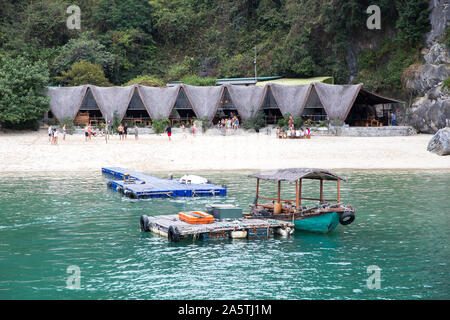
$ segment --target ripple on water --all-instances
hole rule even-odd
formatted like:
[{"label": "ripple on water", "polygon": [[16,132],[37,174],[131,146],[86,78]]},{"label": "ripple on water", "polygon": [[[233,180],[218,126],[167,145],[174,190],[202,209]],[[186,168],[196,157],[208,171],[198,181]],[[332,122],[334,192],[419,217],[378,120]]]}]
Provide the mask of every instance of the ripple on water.
[{"label": "ripple on water", "polygon": [[[328,235],[297,233],[289,239],[274,238],[269,240],[206,242],[171,244],[164,238],[139,231],[139,217],[143,214],[171,214],[184,210],[202,209],[210,202],[229,203],[245,208],[254,200],[254,182],[241,173],[231,174],[206,174],[211,181],[228,186],[228,197],[204,198],[131,200],[107,189],[105,179],[99,174],[57,174],[53,175],[27,174],[9,177],[0,183],[0,205],[1,211],[0,240],[1,282],[0,298],[9,299],[120,299],[407,299],[449,298],[448,274],[449,240],[448,226],[450,174],[439,172],[378,173],[358,172],[344,174],[349,181],[342,186],[342,200],[357,207],[356,221],[348,227],[339,226],[336,231]],[[78,265],[81,271],[81,290],[65,289],[69,265]],[[381,290],[369,290],[366,285],[369,265],[379,266],[381,270]],[[275,188],[263,182],[260,190],[269,196]],[[304,190],[314,195],[313,184],[305,184]],[[325,192],[333,194],[335,187],[325,184]],[[286,187],[287,196],[296,196]]]}]

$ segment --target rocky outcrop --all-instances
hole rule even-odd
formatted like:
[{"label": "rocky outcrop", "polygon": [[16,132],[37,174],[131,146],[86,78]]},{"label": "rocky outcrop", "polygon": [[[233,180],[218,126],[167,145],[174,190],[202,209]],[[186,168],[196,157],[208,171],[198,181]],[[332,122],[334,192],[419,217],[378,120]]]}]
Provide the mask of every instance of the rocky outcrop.
[{"label": "rocky outcrop", "polygon": [[442,37],[448,24],[449,19],[450,15],[450,0],[431,0],[429,8],[431,9],[430,18],[431,27],[431,31],[426,35],[426,40],[428,47],[439,41]]},{"label": "rocky outcrop", "polygon": [[432,89],[423,97],[418,98],[409,109],[407,117],[410,125],[420,132],[425,133],[436,133],[440,128],[444,128],[449,123],[450,115],[450,99],[448,93],[441,92],[442,86],[441,87],[437,87]]},{"label": "rocky outcrop", "polygon": [[430,0],[430,6],[431,10],[430,19],[432,27],[431,31],[427,35],[427,47],[422,50],[423,57],[426,63],[422,65],[413,65],[408,68],[408,75],[405,80],[405,87],[416,97],[410,108],[407,110],[406,119],[408,123],[420,132],[427,133],[435,133],[440,129],[445,127],[450,122],[450,100],[449,89],[445,87],[444,81],[450,77],[450,51],[444,44],[440,43],[450,19],[450,0]]},{"label": "rocky outcrop", "polygon": [[448,155],[450,155],[450,127],[445,127],[447,128],[440,129],[433,137],[430,141],[427,148],[428,151],[435,153],[441,156]]}]

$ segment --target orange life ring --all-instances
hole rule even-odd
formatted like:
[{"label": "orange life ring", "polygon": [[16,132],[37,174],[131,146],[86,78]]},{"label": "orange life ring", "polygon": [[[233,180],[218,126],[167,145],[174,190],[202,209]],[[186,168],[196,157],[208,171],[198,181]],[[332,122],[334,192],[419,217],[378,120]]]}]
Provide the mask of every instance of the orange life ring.
[{"label": "orange life ring", "polygon": [[213,223],[215,218],[211,215],[207,213],[200,211],[190,211],[188,212],[179,212],[178,216],[180,220],[186,222],[190,224],[204,224]]}]

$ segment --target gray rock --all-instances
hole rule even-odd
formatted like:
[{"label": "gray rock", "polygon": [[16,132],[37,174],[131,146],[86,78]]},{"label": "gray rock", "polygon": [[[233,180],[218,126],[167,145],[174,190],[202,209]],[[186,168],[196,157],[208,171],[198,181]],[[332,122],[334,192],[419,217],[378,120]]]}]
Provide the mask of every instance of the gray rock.
[{"label": "gray rock", "polygon": [[434,100],[426,96],[418,98],[407,111],[407,122],[418,131],[424,133],[435,133],[440,129],[446,127],[450,120],[450,97],[448,94],[439,95],[439,98]]},{"label": "gray rock", "polygon": [[450,0],[430,0],[430,7],[431,11],[430,16],[431,30],[426,36],[426,40],[428,45],[430,45],[437,41],[441,39],[444,33],[450,19]]},{"label": "gray rock", "polygon": [[450,155],[450,128],[446,127],[439,130],[433,137],[430,141],[427,148],[428,151],[435,153],[441,156],[448,155]]},{"label": "gray rock", "polygon": [[425,94],[429,90],[436,86],[450,76],[450,69],[444,64],[439,65],[425,64],[420,72],[418,77],[415,82],[415,87],[416,91]]},{"label": "gray rock", "polygon": [[450,55],[447,48],[445,46],[438,43],[434,43],[431,47],[424,55],[424,57],[425,61],[429,64],[437,65],[442,64],[449,64],[450,62]]}]

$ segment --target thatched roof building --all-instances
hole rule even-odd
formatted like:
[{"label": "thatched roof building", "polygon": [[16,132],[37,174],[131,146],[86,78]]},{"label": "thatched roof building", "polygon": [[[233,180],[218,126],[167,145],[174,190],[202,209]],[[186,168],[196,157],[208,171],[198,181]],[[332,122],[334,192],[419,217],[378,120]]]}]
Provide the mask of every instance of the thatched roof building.
[{"label": "thatched roof building", "polygon": [[117,111],[120,119],[124,117],[131,103],[141,102],[152,119],[168,118],[182,96],[185,104],[191,108],[196,117],[213,119],[221,103],[221,99],[226,91],[241,120],[245,120],[255,115],[262,107],[267,95],[272,96],[283,117],[290,113],[293,117],[308,116],[304,111],[322,108],[323,115],[329,119],[337,119],[345,121],[354,105],[366,106],[379,104],[402,103],[401,101],[377,95],[363,88],[362,84],[352,85],[335,85],[318,82],[305,85],[283,85],[275,83],[269,83],[263,86],[241,86],[226,84],[218,86],[200,87],[181,84],[173,87],[149,87],[138,85],[134,85],[123,87],[100,87],[89,85],[74,87],[49,87],[47,93],[51,97],[50,108],[53,115],[60,121],[65,117],[75,118],[86,96],[89,95],[94,100],[104,119],[112,120],[114,112]]}]

